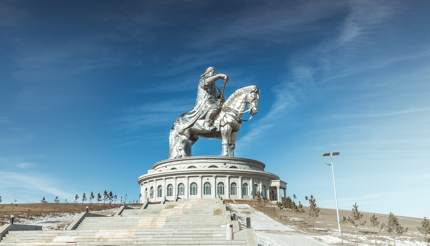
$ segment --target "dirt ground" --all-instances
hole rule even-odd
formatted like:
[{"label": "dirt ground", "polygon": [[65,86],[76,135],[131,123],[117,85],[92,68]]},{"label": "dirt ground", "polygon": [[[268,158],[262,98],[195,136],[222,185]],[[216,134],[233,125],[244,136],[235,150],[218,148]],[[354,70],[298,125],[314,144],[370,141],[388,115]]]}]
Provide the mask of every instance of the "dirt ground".
[{"label": "dirt ground", "polygon": [[44,204],[40,203],[34,203],[30,204],[0,204],[0,225],[5,224],[9,219],[11,215],[14,215],[18,223],[20,219],[27,219],[44,216],[51,215],[57,215],[67,213],[77,213],[85,211],[85,210],[88,205],[90,211],[96,211],[108,209],[118,207],[122,205],[116,204],[76,204],[48,203]]}]

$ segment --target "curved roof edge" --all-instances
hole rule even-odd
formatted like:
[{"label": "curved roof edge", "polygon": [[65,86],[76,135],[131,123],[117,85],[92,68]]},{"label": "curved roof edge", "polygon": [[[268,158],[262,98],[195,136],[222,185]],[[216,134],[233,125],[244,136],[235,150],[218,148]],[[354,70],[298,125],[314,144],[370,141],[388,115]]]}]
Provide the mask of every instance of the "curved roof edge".
[{"label": "curved roof edge", "polygon": [[169,159],[160,161],[155,163],[152,167],[154,169],[158,166],[162,165],[163,164],[167,164],[170,162],[178,162],[194,160],[224,160],[229,161],[227,160],[236,161],[252,162],[257,163],[263,167],[263,169],[265,168],[265,164],[262,162],[257,160],[241,157],[237,157],[217,156],[190,156],[192,157],[187,157],[175,159]]}]

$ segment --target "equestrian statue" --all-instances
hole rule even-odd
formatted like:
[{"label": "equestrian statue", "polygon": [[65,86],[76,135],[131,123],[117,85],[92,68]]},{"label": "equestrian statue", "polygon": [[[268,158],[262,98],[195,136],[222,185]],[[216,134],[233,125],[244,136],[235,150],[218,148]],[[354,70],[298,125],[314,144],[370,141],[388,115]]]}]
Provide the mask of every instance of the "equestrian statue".
[{"label": "equestrian statue", "polygon": [[[224,101],[224,92],[228,82],[228,75],[216,72],[214,67],[208,67],[204,73],[200,77],[197,92],[197,99],[194,108],[190,111],[182,114],[174,123],[170,131],[169,140],[169,159],[174,159],[191,156],[192,145],[197,141],[199,137],[212,138],[222,138],[222,156],[234,156],[236,137],[243,121],[241,116],[249,111],[251,119],[258,111],[259,97],[259,89],[254,85],[243,87],[237,90]],[[215,85],[218,80],[224,81],[222,89],[220,89]]]}]

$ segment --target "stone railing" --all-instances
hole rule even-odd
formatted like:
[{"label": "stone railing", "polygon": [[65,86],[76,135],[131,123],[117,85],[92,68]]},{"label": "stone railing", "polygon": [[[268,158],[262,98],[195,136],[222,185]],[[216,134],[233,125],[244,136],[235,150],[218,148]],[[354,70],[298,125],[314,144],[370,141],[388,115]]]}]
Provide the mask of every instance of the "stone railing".
[{"label": "stone railing", "polygon": [[9,223],[0,227],[0,241],[1,241],[3,237],[11,231],[27,231],[42,230],[42,226],[33,225],[17,224],[13,224]]},{"label": "stone railing", "polygon": [[107,217],[107,216],[99,214],[90,213],[88,208],[87,206],[85,211],[81,213],[76,216],[75,217],[71,224],[64,229],[65,230],[76,230],[78,227],[86,217]]}]

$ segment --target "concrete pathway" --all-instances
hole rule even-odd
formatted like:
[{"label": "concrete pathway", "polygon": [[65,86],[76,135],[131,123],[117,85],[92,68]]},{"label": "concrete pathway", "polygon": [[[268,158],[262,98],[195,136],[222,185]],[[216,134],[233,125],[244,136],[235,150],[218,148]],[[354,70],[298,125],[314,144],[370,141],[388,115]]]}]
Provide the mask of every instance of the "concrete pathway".
[{"label": "concrete pathway", "polygon": [[273,219],[261,212],[257,211],[248,205],[246,204],[229,204],[230,207],[242,216],[247,217],[251,217],[251,227],[255,230],[257,238],[258,245],[265,246],[298,246],[296,245],[305,246],[318,246],[329,245],[314,239],[311,235],[307,235],[296,230],[292,227],[281,223]]}]

